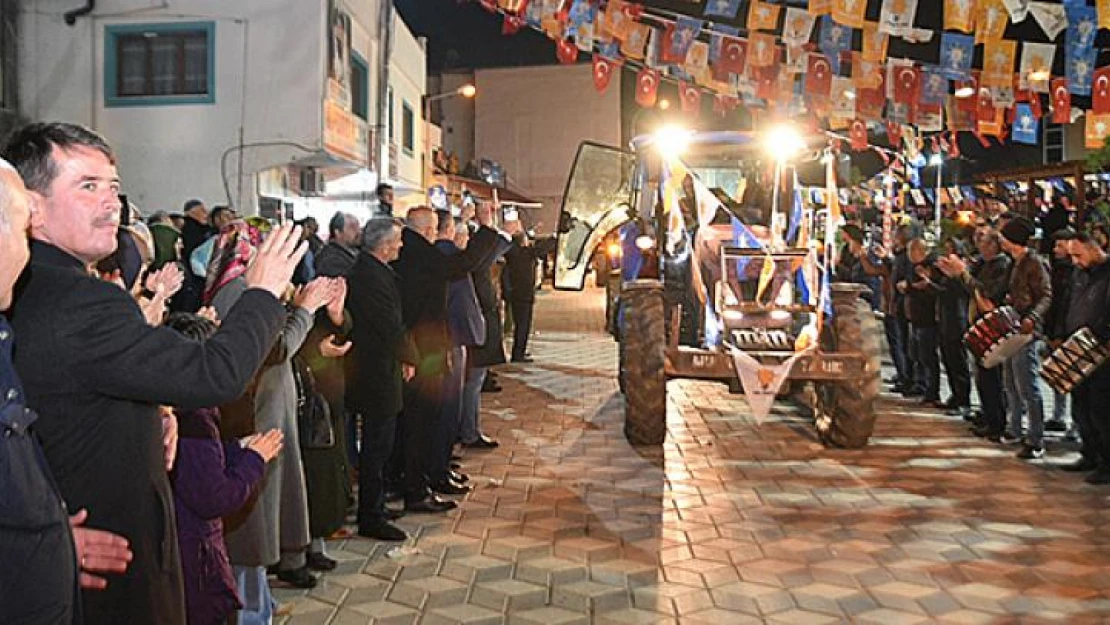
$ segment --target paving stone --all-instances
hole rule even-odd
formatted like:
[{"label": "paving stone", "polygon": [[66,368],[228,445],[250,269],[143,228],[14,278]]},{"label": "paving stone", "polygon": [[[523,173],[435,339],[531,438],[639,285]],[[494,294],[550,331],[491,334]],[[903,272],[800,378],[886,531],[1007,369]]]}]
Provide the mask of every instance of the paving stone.
[{"label": "paving stone", "polygon": [[462,604],[433,609],[422,618],[421,625],[500,625],[505,620],[501,613],[475,605]]},{"label": "paving stone", "polygon": [[420,613],[409,607],[388,601],[381,601],[354,605],[350,608],[356,612],[371,617],[370,624],[375,625],[414,625],[420,617]]},{"label": "paving stone", "polygon": [[590,581],[582,581],[569,584],[555,586],[552,591],[551,603],[555,606],[589,614],[622,609],[630,607],[630,597],[628,589]]},{"label": "paving stone", "polygon": [[595,563],[619,558],[621,554],[620,546],[611,542],[590,538],[583,537],[558,540],[554,546],[554,555],[566,559],[589,563]]},{"label": "paving stone", "polygon": [[439,574],[444,577],[466,584],[509,578],[512,574],[513,566],[512,562],[483,555],[472,555],[466,557],[446,560]]},{"label": "paving stone", "polygon": [[490,556],[516,562],[529,559],[540,558],[551,555],[553,549],[551,541],[525,536],[513,536],[501,538],[491,539],[486,542],[483,553]]},{"label": "paving stone", "polygon": [[389,600],[401,604],[421,610],[458,604],[465,601],[467,593],[467,585],[442,577],[428,577],[426,578],[398,582],[388,595]]},{"label": "paving stone", "polygon": [[534,609],[545,606],[548,598],[548,591],[547,587],[516,580],[504,579],[475,584],[470,595],[469,602],[500,612],[516,612]]},{"label": "paving stone", "polygon": [[418,543],[419,550],[432,557],[447,557],[456,558],[480,553],[482,544],[481,540],[474,538],[451,533],[425,537],[421,537]]},{"label": "paving stone", "polygon": [[736,582],[712,590],[711,594],[716,605],[721,608],[731,609],[755,615],[767,615],[794,607],[790,594],[783,590],[770,586],[748,582]]},{"label": "paving stone", "polygon": [[547,557],[521,561],[517,564],[514,577],[521,580],[549,587],[560,584],[564,584],[587,579],[589,575],[587,566],[582,563],[555,557]]},{"label": "paving stone", "polygon": [[656,612],[631,608],[633,609],[620,610],[597,615],[594,620],[597,625],[677,625],[677,620]]},{"label": "paving stone", "polygon": [[713,604],[712,596],[705,589],[669,583],[661,583],[656,585],[634,588],[632,592],[633,603],[635,607],[675,616],[684,616],[692,613],[711,608]]},{"label": "paving stone", "polygon": [[439,566],[439,560],[422,554],[414,554],[395,559],[387,557],[379,558],[364,568],[365,573],[378,578],[393,582],[404,580],[421,578],[434,575]]},{"label": "paving stone", "polygon": [[546,607],[533,610],[509,614],[508,625],[588,625],[590,621],[588,616],[580,613],[554,607]]},{"label": "paving stone", "polygon": [[701,611],[683,617],[682,622],[685,625],[723,625],[726,623],[730,625],[762,625],[766,622],[761,618],[724,609],[715,608]]},{"label": "paving stone", "polygon": [[659,572],[656,566],[629,560],[607,560],[589,564],[590,576],[592,580],[612,585],[626,586],[630,588],[655,584],[659,579]]}]

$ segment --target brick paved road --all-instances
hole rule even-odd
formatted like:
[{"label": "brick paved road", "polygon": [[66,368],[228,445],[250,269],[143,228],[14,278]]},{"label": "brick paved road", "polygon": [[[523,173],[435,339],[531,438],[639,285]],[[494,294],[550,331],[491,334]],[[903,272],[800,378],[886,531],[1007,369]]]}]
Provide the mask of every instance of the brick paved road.
[{"label": "brick paved road", "polygon": [[1107,489],[1092,487],[1050,466],[1062,460],[1058,453],[1039,463],[1023,464],[1006,451],[970,438],[961,423],[888,397],[871,447],[856,452],[828,451],[817,444],[804,417],[783,405],[762,425],[751,421],[742,398],[713,383],[671,382],[670,439],[662,450],[634,450],[621,435],[621,402],[614,379],[615,345],[601,333],[601,297],[597,291],[580,294],[542,294],[537,303],[536,364],[504,370],[502,394],[485,396],[484,428],[503,443],[496,451],[469,454],[465,462],[477,488],[450,518],[406,517],[400,523],[417,537],[405,550],[363,539],[332,542],[332,552],[343,564],[313,592],[275,591],[293,609],[288,623],[520,624],[623,623],[917,623],[1110,622],[1110,541],[1107,537]]}]

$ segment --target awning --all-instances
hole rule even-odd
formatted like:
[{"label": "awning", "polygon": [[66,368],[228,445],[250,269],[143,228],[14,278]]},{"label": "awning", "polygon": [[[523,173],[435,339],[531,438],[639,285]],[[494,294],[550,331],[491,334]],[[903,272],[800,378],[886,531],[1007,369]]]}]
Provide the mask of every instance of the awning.
[{"label": "awning", "polygon": [[532,199],[506,188],[494,187],[481,180],[458,175],[442,175],[438,176],[448,181],[447,189],[453,200],[459,200],[464,189],[469,191],[475,198],[492,202],[494,194],[502,205],[520,208],[543,208],[542,202]]}]

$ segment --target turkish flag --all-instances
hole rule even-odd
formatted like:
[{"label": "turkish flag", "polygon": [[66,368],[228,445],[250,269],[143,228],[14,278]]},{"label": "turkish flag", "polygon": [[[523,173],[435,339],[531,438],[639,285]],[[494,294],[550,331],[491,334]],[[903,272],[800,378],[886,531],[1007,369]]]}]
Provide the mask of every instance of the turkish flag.
[{"label": "turkish flag", "polygon": [[557,42],[556,49],[556,55],[560,63],[565,64],[573,64],[577,62],[578,54],[578,49],[575,43],[566,39],[562,39]]},{"label": "turkish flag", "polygon": [[688,114],[696,114],[700,112],[701,90],[696,86],[683,81],[679,81],[679,95],[682,112]]},{"label": "turkish flag", "polygon": [[714,112],[723,117],[728,113],[734,110],[739,104],[739,100],[737,97],[723,94],[716,94],[714,101]]},{"label": "turkish flag", "polygon": [[649,108],[655,105],[657,97],[657,91],[660,79],[659,72],[649,68],[645,67],[637,74],[636,83],[636,102],[642,107]]},{"label": "turkish flag", "polygon": [[901,142],[902,134],[902,129],[901,125],[893,121],[887,120],[885,126],[888,140],[893,147],[897,148]]},{"label": "turkish flag", "polygon": [[595,54],[593,58],[593,77],[595,89],[601,94],[606,90],[610,83],[614,70],[619,67],[618,63],[610,59]]},{"label": "turkish flag", "polygon": [[1110,113],[1110,65],[1096,70],[1093,75],[1092,80],[1092,112],[1097,115]]},{"label": "turkish flag", "polygon": [[996,109],[994,100],[989,89],[985,87],[980,87],[976,99],[976,115],[979,120],[994,120],[996,113]]},{"label": "turkish flag", "polygon": [[823,54],[811,53],[807,60],[807,70],[805,78],[805,93],[809,95],[828,97],[831,91],[832,79],[832,69],[828,60]]},{"label": "turkish flag", "polygon": [[775,99],[780,64],[774,63],[768,66],[757,68],[753,68],[756,73],[757,82],[755,96],[770,101]]},{"label": "turkish flag", "polygon": [[1071,96],[1066,78],[1058,78],[1051,81],[1051,92],[1053,115],[1053,123],[1058,124],[1066,124],[1071,122]]},{"label": "turkish flag", "polygon": [[856,151],[862,151],[868,149],[868,135],[866,123],[862,120],[856,119],[851,122],[849,136],[852,149]]},{"label": "turkish flag", "polygon": [[516,15],[506,14],[503,19],[502,32],[503,35],[514,35],[519,31],[524,22],[523,18]]},{"label": "turkish flag", "polygon": [[896,103],[903,104],[913,104],[917,102],[919,98],[921,78],[921,73],[919,68],[908,65],[894,67],[893,73],[894,82],[893,91],[893,98]]},{"label": "turkish flag", "polygon": [[747,41],[735,37],[725,36],[722,41],[717,63],[717,67],[720,72],[739,75],[744,73],[747,61]]}]

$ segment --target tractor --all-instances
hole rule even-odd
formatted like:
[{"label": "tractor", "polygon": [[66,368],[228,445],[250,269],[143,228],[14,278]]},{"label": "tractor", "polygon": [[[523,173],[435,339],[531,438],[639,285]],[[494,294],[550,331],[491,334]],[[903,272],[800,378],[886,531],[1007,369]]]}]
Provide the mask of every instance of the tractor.
[{"label": "tractor", "polygon": [[[754,413],[766,413],[777,396],[801,396],[812,410],[818,438],[829,447],[857,448],[866,445],[875,424],[875,402],[880,390],[881,326],[862,296],[865,286],[832,282],[838,214],[831,208],[805,208],[796,198],[799,166],[831,162],[825,136],[803,138],[787,130],[691,132],[667,129],[634,138],[626,150],[591,142],[580,144],[566,188],[558,228],[555,287],[564,290],[582,290],[590,267],[596,271],[596,284],[605,286],[607,325],[619,344],[619,386],[625,400],[625,435],[635,445],[661,445],[666,435],[666,382],[677,378],[721,381],[745,393]],[[835,167],[828,165],[827,184],[835,196]]]}]

